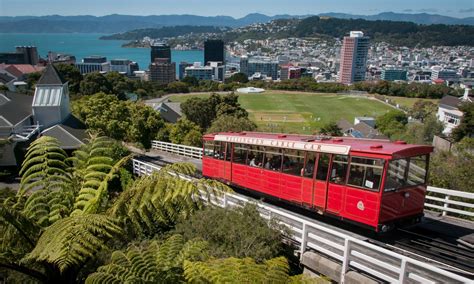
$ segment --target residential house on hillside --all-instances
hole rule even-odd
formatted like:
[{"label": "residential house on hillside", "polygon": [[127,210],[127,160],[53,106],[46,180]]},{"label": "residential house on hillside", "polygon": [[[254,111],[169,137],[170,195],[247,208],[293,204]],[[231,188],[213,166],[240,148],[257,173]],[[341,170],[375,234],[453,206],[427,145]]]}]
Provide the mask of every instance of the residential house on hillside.
[{"label": "residential house on hillside", "polygon": [[175,123],[183,116],[181,108],[180,103],[174,103],[168,100],[167,100],[160,103],[148,103],[150,104],[147,104],[160,113],[160,115],[166,122]]},{"label": "residential house on hillside", "polygon": [[473,103],[474,99],[471,97],[470,88],[465,88],[464,96],[460,98],[448,95],[443,97],[440,101],[437,114],[438,120],[442,122],[444,126],[443,134],[449,135],[455,127],[456,128],[460,124],[463,113],[459,109],[459,107],[462,103],[469,102]]},{"label": "residential house on hillside", "polygon": [[346,120],[340,120],[337,124],[345,136],[357,138],[382,139],[386,139],[388,138],[374,128],[375,126],[375,119],[368,117],[356,117],[354,120],[354,124],[352,124]]},{"label": "residential house on hillside", "polygon": [[63,80],[52,65],[48,65],[37,83],[34,96],[30,96],[12,92],[6,92],[0,93],[0,139],[8,141],[7,144],[2,147],[0,161],[0,166],[16,166],[20,162],[14,153],[24,151],[28,144],[39,136],[45,135],[55,137],[59,142],[62,148],[66,150],[71,150],[76,149],[83,145],[86,138],[85,125],[72,115],[69,108],[69,98],[68,83]]}]

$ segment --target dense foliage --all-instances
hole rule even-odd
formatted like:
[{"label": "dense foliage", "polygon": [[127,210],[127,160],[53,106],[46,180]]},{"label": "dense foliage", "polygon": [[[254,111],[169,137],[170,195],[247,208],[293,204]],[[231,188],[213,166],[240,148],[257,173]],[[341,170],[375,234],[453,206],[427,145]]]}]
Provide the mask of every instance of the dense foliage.
[{"label": "dense foliage", "polygon": [[164,122],[156,111],[150,107],[140,103],[119,100],[116,96],[103,93],[98,93],[91,96],[85,96],[73,102],[72,109],[74,114],[84,122],[90,130],[97,131],[103,134],[118,140],[140,143],[144,148],[149,148],[151,142],[156,136],[159,130],[164,126]]},{"label": "dense foliage", "polygon": [[240,258],[250,257],[259,262],[281,255],[284,249],[282,228],[274,223],[270,223],[270,227],[266,220],[261,218],[258,209],[253,205],[247,205],[244,207],[235,209],[219,208],[208,208],[198,212],[189,218],[178,223],[176,227],[175,232],[182,235],[186,240],[199,239],[207,241],[209,245],[211,255],[218,258],[234,256]]},{"label": "dense foliage", "polygon": [[454,129],[452,135],[455,141],[460,141],[465,137],[474,137],[474,103],[472,102],[470,103],[465,103],[461,105],[459,109],[463,112],[463,115],[461,119],[460,125]]}]

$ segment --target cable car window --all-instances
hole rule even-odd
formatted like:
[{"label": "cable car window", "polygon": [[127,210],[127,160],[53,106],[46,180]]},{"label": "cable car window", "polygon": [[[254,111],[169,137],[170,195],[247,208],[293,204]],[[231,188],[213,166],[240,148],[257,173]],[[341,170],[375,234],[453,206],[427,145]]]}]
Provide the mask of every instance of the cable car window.
[{"label": "cable car window", "polygon": [[277,171],[281,171],[282,163],[282,156],[281,149],[277,148],[269,147],[265,147],[265,154],[263,163],[263,167],[266,169]]},{"label": "cable car window", "polygon": [[242,164],[246,164],[247,152],[247,145],[243,144],[234,144],[234,150],[233,163]]},{"label": "cable car window", "polygon": [[[225,160],[227,161],[231,161],[231,160],[232,155],[231,157],[232,150],[231,152],[232,148],[232,143],[226,143],[225,154]],[[221,146],[224,147],[224,145]],[[223,147],[222,149],[224,149]]]},{"label": "cable car window", "polygon": [[225,148],[225,142],[215,142],[214,147],[214,157],[215,159],[224,160]]},{"label": "cable car window", "polygon": [[[303,176],[309,178],[313,178],[314,169],[316,157],[317,157],[315,152],[307,152],[306,162],[305,165],[304,169]],[[326,171],[327,173],[327,170]]]},{"label": "cable car window", "polygon": [[369,159],[356,157],[352,157],[351,159],[349,176],[347,184],[349,185],[367,189],[371,191],[378,191],[380,186],[383,170],[384,161],[381,159]]},{"label": "cable car window", "polygon": [[262,167],[263,161],[264,151],[263,147],[250,145],[248,149],[248,151],[247,164],[252,167]]},{"label": "cable car window", "polygon": [[398,189],[404,187],[406,184],[406,177],[408,169],[408,159],[396,159],[398,160],[393,160],[389,162],[389,164],[386,176],[384,191],[390,191]]},{"label": "cable car window", "polygon": [[215,143],[219,143],[218,142],[210,141],[205,141],[204,144],[204,155],[210,157],[214,158],[214,147]]},{"label": "cable car window", "polygon": [[426,183],[428,160],[428,155],[424,155],[420,156],[414,157],[409,158],[409,168],[407,178],[407,184],[411,186],[416,185],[424,184]]},{"label": "cable car window", "polygon": [[283,149],[283,156],[282,169],[283,173],[284,173],[292,175],[301,176],[304,166],[304,152],[302,151],[285,149],[284,151]]},{"label": "cable car window", "polygon": [[331,171],[330,180],[332,183],[343,184],[345,183],[346,174],[347,172],[348,160],[348,156],[342,155],[335,155],[333,159]]},{"label": "cable car window", "polygon": [[330,158],[329,154],[320,153],[319,155],[319,159],[317,167],[316,179],[318,180],[325,181],[327,180],[329,165]]}]

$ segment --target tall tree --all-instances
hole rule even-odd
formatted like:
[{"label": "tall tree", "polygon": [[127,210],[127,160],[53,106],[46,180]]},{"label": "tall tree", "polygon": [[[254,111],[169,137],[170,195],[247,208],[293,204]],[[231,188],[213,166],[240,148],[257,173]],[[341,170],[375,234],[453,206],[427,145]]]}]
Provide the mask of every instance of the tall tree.
[{"label": "tall tree", "polygon": [[92,95],[101,92],[108,94],[112,94],[113,92],[113,87],[109,82],[105,76],[97,72],[93,72],[95,73],[90,73],[84,76],[84,78],[80,84],[80,92],[84,95]]},{"label": "tall tree", "polygon": [[474,137],[474,102],[469,102],[471,103],[463,103],[459,108],[463,113],[460,124],[453,130],[452,135],[455,141],[460,141],[465,137]]}]

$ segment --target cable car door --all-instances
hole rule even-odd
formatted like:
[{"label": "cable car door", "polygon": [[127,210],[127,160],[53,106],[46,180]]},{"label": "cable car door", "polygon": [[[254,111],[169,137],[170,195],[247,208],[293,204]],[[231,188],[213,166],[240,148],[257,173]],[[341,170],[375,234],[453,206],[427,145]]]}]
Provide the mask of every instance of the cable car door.
[{"label": "cable car door", "polygon": [[348,163],[348,156],[342,155],[333,155],[331,161],[331,166],[329,174],[329,178],[326,203],[326,211],[337,214],[342,210],[345,198],[345,192],[346,190],[345,185]]},{"label": "cable car door", "polygon": [[330,158],[330,154],[323,153],[319,153],[316,165],[316,169],[314,186],[313,203],[313,207],[320,210],[324,211],[326,208],[327,190],[328,184],[329,170]]},{"label": "cable car door", "polygon": [[222,164],[222,167],[223,171],[221,176],[227,181],[231,182],[232,172],[232,162],[231,164],[232,158],[232,144],[230,143],[225,143],[225,158]]}]

